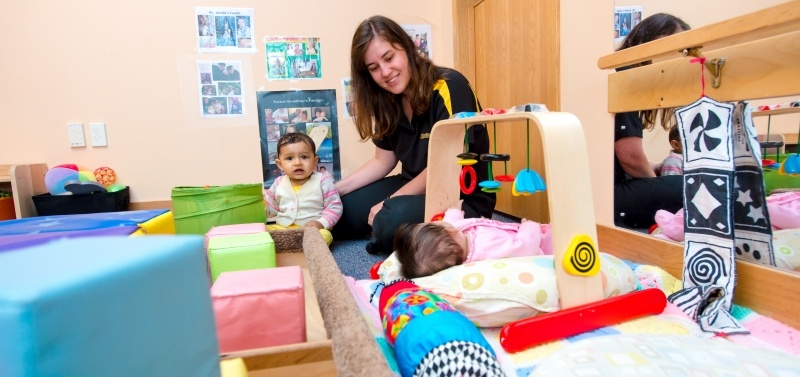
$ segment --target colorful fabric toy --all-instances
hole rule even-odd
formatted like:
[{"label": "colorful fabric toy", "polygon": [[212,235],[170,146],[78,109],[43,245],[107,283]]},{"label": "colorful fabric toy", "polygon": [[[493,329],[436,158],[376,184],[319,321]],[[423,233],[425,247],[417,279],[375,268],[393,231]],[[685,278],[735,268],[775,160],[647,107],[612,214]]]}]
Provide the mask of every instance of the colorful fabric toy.
[{"label": "colorful fabric toy", "polygon": [[419,376],[505,376],[491,347],[476,326],[455,310],[443,299],[419,287],[411,281],[402,280],[390,283],[381,291],[379,309],[384,330],[388,341],[393,345],[399,369],[403,377]]}]

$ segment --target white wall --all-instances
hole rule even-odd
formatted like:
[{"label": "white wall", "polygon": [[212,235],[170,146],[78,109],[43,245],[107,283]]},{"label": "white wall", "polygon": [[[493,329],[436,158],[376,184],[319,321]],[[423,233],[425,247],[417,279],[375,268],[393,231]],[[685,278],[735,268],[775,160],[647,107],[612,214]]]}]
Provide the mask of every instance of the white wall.
[{"label": "white wall", "polygon": [[[119,182],[131,186],[132,202],[170,200],[171,187],[262,182],[255,90],[336,89],[341,97],[341,78],[349,76],[349,53],[353,30],[365,18],[380,13],[401,23],[432,25],[431,49],[436,64],[453,66],[451,2],[444,0],[431,1],[413,0],[399,2],[363,0],[336,1],[302,0],[287,2],[246,0],[213,4],[184,0],[162,1],[110,2],[98,0],[63,2],[32,0],[4,3],[5,19],[0,25],[4,55],[0,67],[0,164],[44,162],[51,166],[72,162],[87,170],[107,165],[117,171]],[[323,78],[317,80],[267,81],[264,46],[259,46],[256,53],[238,54],[198,53],[194,7],[211,5],[254,9],[254,28],[258,40],[264,36],[308,36],[321,38]],[[198,60],[241,60],[247,117],[232,119],[201,119],[195,66]],[[342,172],[354,171],[374,151],[371,143],[360,143],[351,121],[339,118]],[[88,134],[88,122],[106,122],[109,147],[69,148],[66,123],[82,122]],[[339,99],[339,114],[344,113]]]}]

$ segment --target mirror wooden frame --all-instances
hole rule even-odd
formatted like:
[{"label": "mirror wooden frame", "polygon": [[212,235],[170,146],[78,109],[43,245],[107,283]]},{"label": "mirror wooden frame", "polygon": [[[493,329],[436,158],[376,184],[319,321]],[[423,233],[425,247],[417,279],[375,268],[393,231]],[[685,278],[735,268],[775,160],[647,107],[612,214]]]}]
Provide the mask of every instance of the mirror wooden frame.
[{"label": "mirror wooden frame", "polygon": [[[800,95],[800,51],[796,46],[800,45],[800,0],[797,0],[664,38],[601,57],[597,62],[600,69],[612,69],[651,60],[657,63],[610,74],[608,80],[608,112],[613,113],[682,106],[697,100],[697,65],[688,63],[691,58],[683,55],[684,50],[699,49],[706,59],[725,58],[727,62],[721,73],[721,85],[716,89],[707,84],[705,91],[707,96],[724,102]],[[734,302],[796,328],[800,328],[800,318],[796,314],[800,309],[800,275],[789,272],[737,260],[737,283]],[[600,225],[597,230],[600,248],[621,258],[635,262],[656,265],[677,277],[682,275],[683,246],[620,228]],[[709,71],[705,70],[706,77],[710,78]]]}]

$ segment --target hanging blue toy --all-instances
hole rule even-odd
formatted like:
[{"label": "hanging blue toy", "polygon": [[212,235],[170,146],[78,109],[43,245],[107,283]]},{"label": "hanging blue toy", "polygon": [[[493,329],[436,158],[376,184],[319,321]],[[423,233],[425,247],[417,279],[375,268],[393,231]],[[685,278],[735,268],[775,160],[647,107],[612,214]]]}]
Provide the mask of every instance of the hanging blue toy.
[{"label": "hanging blue toy", "polygon": [[530,169],[530,120],[528,120],[526,125],[527,155],[527,168],[519,172],[516,177],[512,186],[512,195],[517,196],[523,195],[527,196],[537,192],[544,191],[546,187],[542,178],[536,171]]}]

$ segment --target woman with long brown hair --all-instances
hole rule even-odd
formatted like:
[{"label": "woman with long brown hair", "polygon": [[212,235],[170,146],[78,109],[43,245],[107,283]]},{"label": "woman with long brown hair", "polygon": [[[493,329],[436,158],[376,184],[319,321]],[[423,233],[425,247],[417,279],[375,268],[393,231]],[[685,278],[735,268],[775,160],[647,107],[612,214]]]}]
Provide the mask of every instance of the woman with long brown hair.
[{"label": "woman with long brown hair", "polygon": [[[647,228],[655,223],[654,217],[657,210],[662,209],[674,213],[683,206],[683,195],[682,176],[678,175],[657,177],[656,164],[649,162],[643,150],[642,142],[643,130],[652,130],[658,123],[666,132],[676,123],[672,109],[659,109],[615,114],[614,171],[614,220],[616,225],[638,228]],[[627,36],[618,50],[622,50],[690,29],[689,25],[677,17],[663,13],[657,13],[636,24]],[[627,69],[649,64],[651,62],[643,62],[621,69]]]},{"label": "woman with long brown hair", "polygon": [[[353,173],[336,183],[344,205],[344,215],[333,230],[334,239],[354,239],[373,234],[366,250],[371,253],[390,252],[395,230],[403,223],[420,223],[424,221],[424,200],[429,137],[432,127],[437,121],[450,118],[454,113],[480,111],[480,106],[466,78],[455,70],[434,65],[432,61],[417,54],[414,42],[397,23],[383,16],[373,16],[360,24],[354,33],[351,50],[351,85],[353,97],[353,119],[362,142],[371,139],[376,147],[374,156]],[[466,217],[491,217],[495,202],[495,195],[476,190],[472,195],[462,195]],[[489,153],[489,139],[485,126],[471,126],[468,132],[469,151],[477,153]],[[487,163],[481,162],[476,168],[478,182],[487,179]],[[403,164],[401,174],[387,177],[399,162]]]}]

